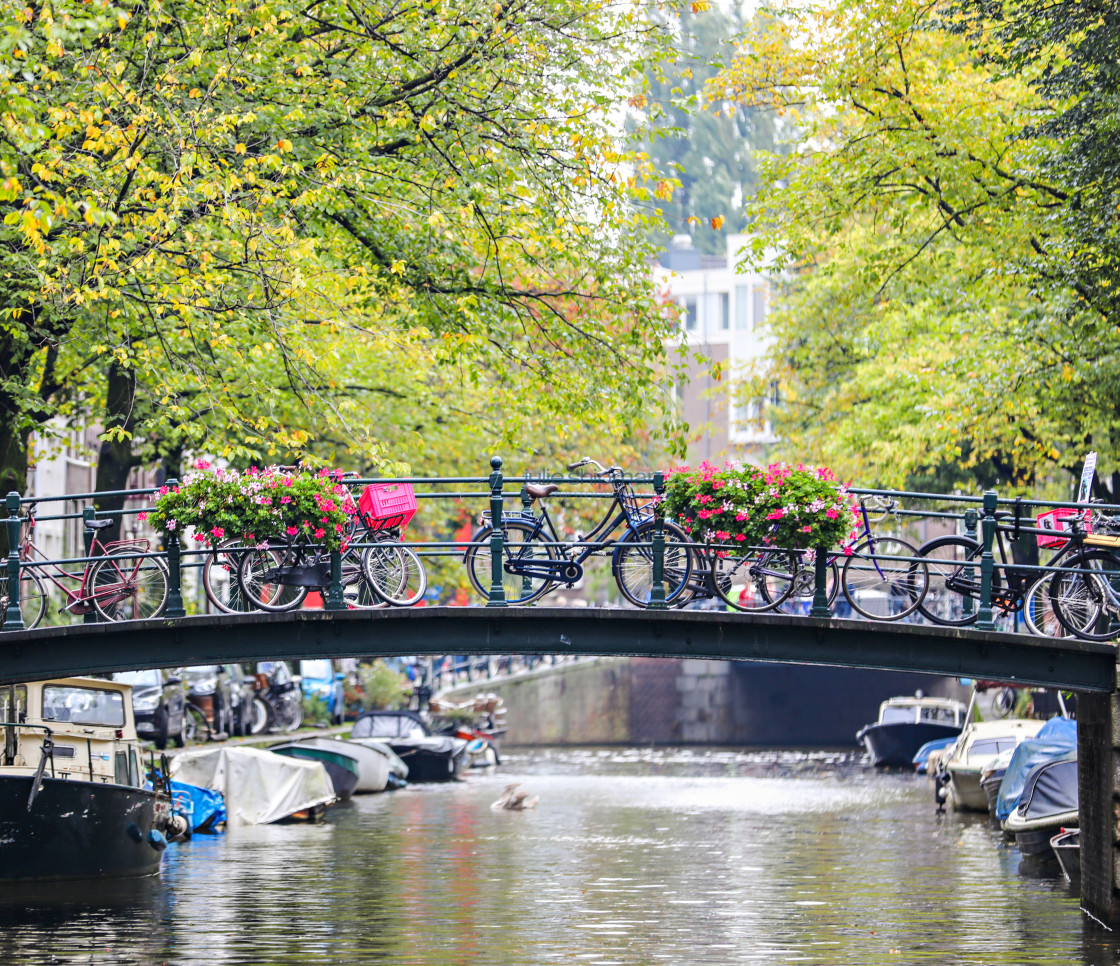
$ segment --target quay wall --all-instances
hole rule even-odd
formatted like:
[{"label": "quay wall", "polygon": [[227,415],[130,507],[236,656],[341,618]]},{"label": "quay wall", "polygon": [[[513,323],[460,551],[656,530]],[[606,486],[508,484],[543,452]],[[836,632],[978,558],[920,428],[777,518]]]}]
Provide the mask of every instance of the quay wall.
[{"label": "quay wall", "polygon": [[967,700],[967,692],[955,680],[925,675],[846,668],[687,659],[628,657],[605,657],[544,667],[508,678],[462,683],[444,690],[442,695],[455,702],[486,691],[500,694],[507,707],[507,743],[523,745],[700,744],[779,747],[854,746],[856,730],[876,719],[880,702],[893,695],[910,694],[917,690]]}]

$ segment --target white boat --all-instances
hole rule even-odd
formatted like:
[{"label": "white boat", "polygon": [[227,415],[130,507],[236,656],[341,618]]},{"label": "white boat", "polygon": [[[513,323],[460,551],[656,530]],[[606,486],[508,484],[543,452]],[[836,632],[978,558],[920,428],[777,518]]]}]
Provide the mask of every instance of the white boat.
[{"label": "white boat", "polygon": [[335,801],[334,788],[326,769],[321,762],[288,757],[250,747],[224,746],[188,751],[174,757],[170,767],[172,777],[177,780],[222,792],[226,800],[227,826],[267,824],[303,815],[314,817]]},{"label": "white boat", "polygon": [[865,746],[874,766],[911,767],[915,754],[927,742],[959,735],[964,723],[965,704],[951,698],[924,696],[919,692],[913,696],[893,697],[881,703],[877,722],[866,726],[857,733],[856,740]]},{"label": "white boat", "polygon": [[350,756],[358,768],[358,781],[353,791],[357,794],[382,792],[391,785],[395,785],[407,777],[408,767],[384,742],[371,741],[367,742],[317,736],[302,739],[297,743],[326,751]]},{"label": "white boat", "polygon": [[142,876],[156,874],[173,825],[168,791],[146,788],[148,764],[138,741],[129,685],[100,679],[68,678],[0,686],[0,872],[1,882]]},{"label": "white boat", "polygon": [[1002,719],[993,721],[973,722],[967,725],[948,754],[944,755],[939,766],[948,779],[948,800],[953,810],[970,810],[986,812],[988,808],[987,796],[981,785],[981,771],[1003,752],[1014,748],[1024,740],[1034,737],[1046,722],[1034,719]]}]

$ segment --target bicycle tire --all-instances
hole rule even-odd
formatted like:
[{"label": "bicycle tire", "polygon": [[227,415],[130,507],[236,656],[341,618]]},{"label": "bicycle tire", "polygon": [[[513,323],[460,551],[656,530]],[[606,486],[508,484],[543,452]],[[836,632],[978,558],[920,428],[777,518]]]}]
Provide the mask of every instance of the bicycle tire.
[{"label": "bicycle tire", "polygon": [[[38,626],[45,616],[48,594],[40,577],[25,565],[21,565],[19,582],[20,588],[20,605],[24,628],[29,630]],[[0,627],[4,626],[9,601],[8,594],[8,578],[6,568],[0,578]]]},{"label": "bicycle tire", "polygon": [[1105,550],[1093,549],[1079,552],[1061,562],[1062,567],[1067,569],[1084,568],[1081,573],[1055,573],[1050,582],[1049,594],[1055,615],[1063,628],[1075,637],[1091,641],[1110,641],[1118,635],[1108,629],[1109,596],[1101,581],[1107,579],[1101,569],[1092,568],[1092,563],[1107,564],[1109,571],[1116,571],[1120,576],[1120,556]]},{"label": "bicycle tire", "polygon": [[[505,564],[503,568],[503,585],[506,603],[515,605],[531,603],[539,599],[555,586],[558,581],[544,577],[525,577],[507,571],[511,562],[536,560],[549,561],[560,559],[555,547],[542,540],[533,525],[523,520],[512,519],[503,522]],[[464,557],[469,579],[475,590],[485,599],[489,598],[492,579],[490,541],[493,528],[487,525],[477,533]]]},{"label": "bicycle tire", "polygon": [[375,593],[365,576],[362,564],[364,552],[360,553],[353,547],[349,547],[342,555],[342,573],[343,597],[348,609],[376,609],[386,607],[386,602]]},{"label": "bicycle tire", "polygon": [[[639,545],[652,543],[656,524],[649,522],[628,530],[616,541],[612,562],[612,570],[617,586],[625,598],[636,606],[644,608],[649,606],[653,587],[653,547]],[[666,522],[664,526],[665,546],[663,568],[663,581],[666,603],[672,603],[686,588],[694,567],[693,558],[696,546],[684,532],[674,524]]]},{"label": "bicycle tire", "polygon": [[216,546],[207,557],[203,566],[202,577],[203,589],[208,600],[220,613],[246,613],[257,609],[242,595],[237,578],[237,571],[241,555],[234,550],[248,550],[239,539],[230,539]]},{"label": "bicycle tire", "polygon": [[[804,615],[808,613],[816,593],[815,560],[807,563],[802,561],[801,554],[795,551],[775,550],[769,552],[774,555],[767,568],[761,588],[764,598],[775,600],[777,612],[789,615]],[[829,560],[826,569],[826,601],[829,607],[834,603],[840,589],[840,571],[834,560]]]},{"label": "bicycle tire", "polygon": [[159,558],[139,556],[128,552],[111,552],[98,559],[91,567],[88,578],[87,591],[98,615],[105,621],[116,622],[157,618],[163,612],[167,603],[169,587],[166,565]]},{"label": "bicycle tire", "polygon": [[[783,603],[793,590],[793,580],[786,580],[784,592],[771,589],[776,599],[769,598],[763,585],[771,575],[769,571],[781,557],[782,551],[714,547],[708,547],[709,582],[712,592],[728,606],[738,611],[758,613],[775,609]],[[791,569],[796,569],[796,562],[783,564]]]},{"label": "bicycle tire", "polygon": [[417,554],[409,548],[396,543],[386,543],[366,548],[361,555],[362,576],[368,585],[381,600],[393,606],[412,606],[423,598],[427,588],[427,575],[423,563]]},{"label": "bicycle tire", "polygon": [[881,559],[885,557],[917,557],[917,548],[901,538],[871,534],[854,547],[851,554],[846,556],[841,575],[841,586],[847,600],[854,610],[871,620],[888,622],[903,619],[917,610],[927,591],[929,583],[928,565],[918,560]]},{"label": "bicycle tire", "polygon": [[308,593],[309,587],[265,581],[264,576],[269,570],[286,564],[294,558],[291,551],[281,552],[277,550],[253,548],[242,555],[238,565],[237,578],[242,594],[256,608],[271,612],[285,612],[297,609],[302,604]]},{"label": "bicycle tire", "polygon": [[[977,621],[980,599],[980,559],[983,547],[974,539],[961,535],[946,535],[926,542],[917,550],[917,555],[926,561],[928,576],[926,594],[916,610],[934,624],[946,626],[966,626]],[[993,571],[993,594],[999,589],[1001,581],[998,571]]]},{"label": "bicycle tire", "polygon": [[1032,635],[1045,637],[1072,637],[1062,624],[1054,610],[1049,589],[1053,575],[1041,574],[1031,585],[1024,596],[1022,611],[1023,621]]}]

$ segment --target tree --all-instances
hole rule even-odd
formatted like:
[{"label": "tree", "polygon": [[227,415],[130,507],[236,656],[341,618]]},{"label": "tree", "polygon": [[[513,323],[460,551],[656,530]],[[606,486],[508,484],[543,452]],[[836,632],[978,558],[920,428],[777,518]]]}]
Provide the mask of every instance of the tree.
[{"label": "tree", "polygon": [[673,234],[692,233],[696,247],[709,254],[726,254],[726,235],[744,230],[747,223],[745,201],[754,191],[756,179],[755,152],[774,149],[774,126],[770,113],[727,98],[705,104],[704,90],[733,52],[733,38],[744,27],[739,7],[682,6],[677,16],[669,15],[665,28],[675,40],[671,64],[654,63],[647,73],[647,90],[632,103],[644,111],[650,125],[643,148],[654,170],[677,184],[670,195],[656,199],[655,206],[665,221],[651,232],[656,243],[664,249]]},{"label": "tree", "polygon": [[[59,411],[106,418],[108,442],[125,444],[114,463],[131,462],[130,440],[142,437],[165,451],[204,447],[240,460],[308,450],[320,433],[346,438],[356,455],[373,462],[396,454],[400,424],[378,418],[378,405],[425,383],[487,387],[533,412],[590,421],[603,412],[634,419],[659,405],[656,370],[667,323],[657,309],[641,248],[618,243],[633,217],[631,158],[613,135],[611,114],[620,79],[642,70],[643,24],[636,11],[590,0],[469,0],[464,4],[236,2],[157,0],[126,6],[96,0],[81,7],[9,4],[0,75],[0,203],[4,211],[0,256],[6,308],[0,346],[0,486],[22,489],[29,433]],[[411,381],[399,369],[423,361]]]},{"label": "tree", "polygon": [[1099,449],[1105,471],[1120,466],[1115,392],[1120,385],[1117,331],[1063,279],[1040,269],[1039,252],[1068,240],[1059,217],[1071,194],[1049,161],[1057,143],[1037,125],[1054,108],[1039,89],[1045,65],[1032,62],[1016,73],[996,69],[976,52],[982,32],[970,35],[959,12],[936,0],[858,3],[840,0],[825,7],[788,13],[771,25],[719,80],[714,93],[769,105],[796,127],[800,143],[796,153],[767,162],[759,205],[756,255],[768,249],[782,252],[785,290],[773,321],[774,345],[762,378],[780,378],[784,403],[771,414],[787,455],[835,463],[845,474],[892,485],[954,463],[981,474],[996,469],[1002,482],[1022,486],[1050,476],[1056,467],[1077,473],[1085,449]]}]

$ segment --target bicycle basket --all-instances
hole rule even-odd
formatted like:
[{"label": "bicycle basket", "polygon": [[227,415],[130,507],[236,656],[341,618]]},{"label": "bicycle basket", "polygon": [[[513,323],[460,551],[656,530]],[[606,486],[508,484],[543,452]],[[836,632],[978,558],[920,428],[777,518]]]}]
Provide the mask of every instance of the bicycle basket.
[{"label": "bicycle basket", "polygon": [[628,519],[637,521],[652,518],[652,503],[648,501],[644,503],[639,503],[638,498],[631,484],[624,484],[618,488],[617,493],[618,500]]},{"label": "bicycle basket", "polygon": [[[1036,518],[1037,526],[1042,529],[1071,531],[1074,520],[1080,519],[1084,521],[1086,532],[1089,532],[1090,511],[1071,508],[1056,508],[1040,514]],[[1036,537],[1039,548],[1048,549],[1060,549],[1068,543],[1068,539],[1054,534],[1040,535]]]},{"label": "bicycle basket", "polygon": [[150,545],[150,540],[146,538],[134,538],[132,539],[124,539],[110,542],[104,545],[104,551],[107,553],[118,553],[130,551],[142,553],[148,552]]},{"label": "bicycle basket", "polygon": [[417,508],[417,502],[412,485],[408,483],[376,483],[365,486],[359,501],[359,515],[367,529],[375,531],[397,527],[404,527],[413,517]]}]

